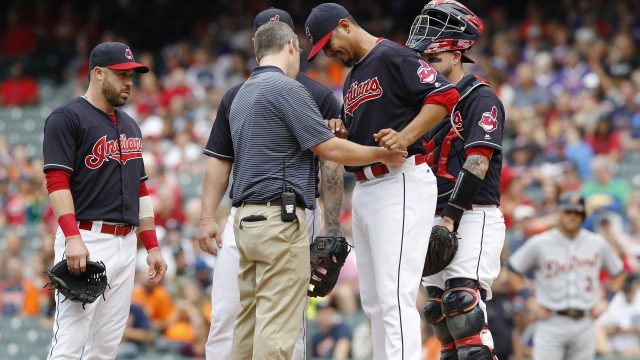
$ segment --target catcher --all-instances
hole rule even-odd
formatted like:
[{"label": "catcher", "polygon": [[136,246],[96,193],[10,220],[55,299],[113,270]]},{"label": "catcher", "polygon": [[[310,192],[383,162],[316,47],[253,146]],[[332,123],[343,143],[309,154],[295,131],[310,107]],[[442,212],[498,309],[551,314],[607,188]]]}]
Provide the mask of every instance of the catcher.
[{"label": "catcher", "polygon": [[[456,86],[460,94],[460,99],[449,117],[428,132],[423,142],[429,155],[427,161],[436,175],[438,182],[437,224],[433,230],[423,280],[428,296],[424,311],[426,319],[433,327],[436,335],[442,344],[441,359],[494,359],[492,337],[488,329],[485,302],[492,298],[491,285],[500,272],[500,256],[505,236],[505,226],[503,216],[499,208],[502,153],[502,135],[505,118],[503,105],[489,85],[482,79],[465,72],[462,63],[473,62],[465,53],[483,33],[483,21],[465,6],[453,0],[434,0],[427,4],[413,22],[407,45],[421,54],[423,59]],[[449,249],[449,242],[455,244],[452,232],[460,236],[457,251]]]},{"label": "catcher", "polygon": [[[90,76],[88,89],[84,96],[74,98],[53,111],[45,121],[43,146],[44,168],[49,199],[59,225],[54,242],[56,266],[49,272],[51,285],[56,287],[56,310],[53,328],[53,336],[48,359],[113,359],[123,335],[128,317],[134,281],[137,239],[143,243],[148,252],[147,261],[149,266],[148,281],[155,284],[163,279],[167,266],[160,253],[156,236],[153,207],[145,183],[147,179],[142,158],[142,138],[140,129],[132,118],[120,109],[127,101],[132,90],[134,73],[150,71],[147,67],[136,62],[132,51],[125,43],[107,42],[98,45],[92,50],[89,60]],[[106,268],[90,261],[103,261]],[[104,293],[105,300],[93,301]],[[64,271],[65,266],[73,276]]]}]

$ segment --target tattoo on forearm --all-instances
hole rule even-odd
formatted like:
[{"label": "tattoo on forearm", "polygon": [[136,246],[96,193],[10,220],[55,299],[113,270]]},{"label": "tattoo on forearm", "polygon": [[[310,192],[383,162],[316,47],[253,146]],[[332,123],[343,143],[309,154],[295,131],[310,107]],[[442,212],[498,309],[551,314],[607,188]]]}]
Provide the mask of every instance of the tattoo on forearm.
[{"label": "tattoo on forearm", "polygon": [[342,169],[340,167],[328,166],[323,162],[321,174],[322,178],[321,185],[321,194],[324,210],[323,216],[324,220],[324,226],[326,234],[330,236],[342,236],[342,231],[339,219],[342,205],[344,189]]},{"label": "tattoo on forearm", "polygon": [[487,157],[480,155],[471,155],[467,157],[467,158],[463,166],[463,168],[480,178],[483,180],[489,167],[489,160]]}]

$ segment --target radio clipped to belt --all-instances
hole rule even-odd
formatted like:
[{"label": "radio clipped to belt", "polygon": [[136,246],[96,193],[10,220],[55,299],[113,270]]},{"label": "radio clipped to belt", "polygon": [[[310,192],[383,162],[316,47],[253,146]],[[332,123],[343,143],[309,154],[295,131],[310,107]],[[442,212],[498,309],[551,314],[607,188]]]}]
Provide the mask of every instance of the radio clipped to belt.
[{"label": "radio clipped to belt", "polygon": [[281,218],[283,222],[291,222],[297,219],[296,212],[296,204],[297,204],[295,192],[285,186],[286,181],[285,160],[283,158],[283,175],[282,182],[281,205]]}]

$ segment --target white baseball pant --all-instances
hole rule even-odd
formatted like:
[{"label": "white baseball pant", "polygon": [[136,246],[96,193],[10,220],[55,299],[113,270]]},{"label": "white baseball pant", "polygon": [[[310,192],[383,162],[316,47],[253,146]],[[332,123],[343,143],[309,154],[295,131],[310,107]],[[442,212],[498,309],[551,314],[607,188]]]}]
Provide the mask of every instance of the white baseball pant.
[{"label": "white baseball pant", "polygon": [[[224,228],[222,238],[223,246],[218,251],[213,274],[211,298],[212,303],[211,316],[211,325],[206,347],[206,359],[230,359],[235,318],[240,309],[240,298],[237,278],[239,270],[239,254],[234,235],[233,226],[235,214],[237,209],[233,207]],[[321,219],[321,212],[318,201],[316,204],[316,209],[312,211],[307,209],[306,213],[310,242],[319,234]],[[303,317],[303,322],[293,351],[292,360],[301,360],[306,359],[306,317]],[[303,306],[306,313],[307,306]],[[308,297],[306,301],[308,305]]]},{"label": "white baseball pant", "polygon": [[[491,285],[498,276],[501,268],[500,258],[505,238],[505,226],[503,214],[499,208],[495,206],[472,205],[472,210],[465,211],[460,221],[458,232],[459,240],[457,252],[451,262],[443,271],[423,279],[424,286],[434,286],[444,290],[446,280],[453,278],[465,278],[477,280],[482,288],[486,290],[487,296],[486,300],[490,300],[492,296]],[[440,218],[438,216],[433,223],[437,223]]]},{"label": "white baseball pant", "polygon": [[[102,222],[94,221],[92,231],[80,230],[81,236],[89,252],[91,261],[102,261],[106,266],[108,285],[104,294],[105,300],[99,297],[93,304],[86,304],[84,310],[81,303],[64,300],[64,296],[55,291],[56,309],[53,324],[53,337],[48,355],[49,360],[70,359],[114,359],[125,328],[128,317],[134,283],[136,250],[137,239],[135,230],[124,237],[100,233]],[[55,264],[63,259],[65,248],[65,237],[58,227],[54,244]]]},{"label": "white baseball pant", "polygon": [[416,307],[417,296],[427,248],[429,235],[435,212],[437,193],[436,178],[426,164],[415,165],[415,157],[410,157],[401,166],[389,166],[390,173],[377,178],[358,182],[353,193],[353,208],[352,227],[359,277],[361,298],[364,311],[371,320],[371,328],[373,348],[373,359],[397,359],[416,360],[421,358],[421,338],[420,315]]}]

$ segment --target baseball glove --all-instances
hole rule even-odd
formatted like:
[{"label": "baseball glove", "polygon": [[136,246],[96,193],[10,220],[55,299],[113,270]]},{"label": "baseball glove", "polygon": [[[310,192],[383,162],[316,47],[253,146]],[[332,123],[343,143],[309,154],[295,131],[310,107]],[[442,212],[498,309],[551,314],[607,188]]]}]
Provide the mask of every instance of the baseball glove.
[{"label": "baseball glove", "polygon": [[310,283],[313,287],[308,290],[308,297],[323,297],[327,295],[331,292],[337,281],[341,269],[350,251],[350,246],[344,237],[330,236],[317,236],[310,245],[310,266],[311,274]]},{"label": "baseball glove", "polygon": [[449,231],[446,227],[439,225],[435,225],[432,229],[429,241],[428,251],[426,257],[422,276],[429,276],[437,273],[441,271],[450,264],[458,248],[458,240],[455,234]]},{"label": "baseball glove", "polygon": [[50,288],[58,290],[60,294],[66,296],[64,301],[69,300],[82,303],[83,309],[87,303],[93,303],[98,297],[103,296],[108,284],[107,279],[106,268],[103,262],[98,262],[88,261],[86,265],[86,271],[77,276],[68,271],[67,260],[63,259],[47,271]]}]

